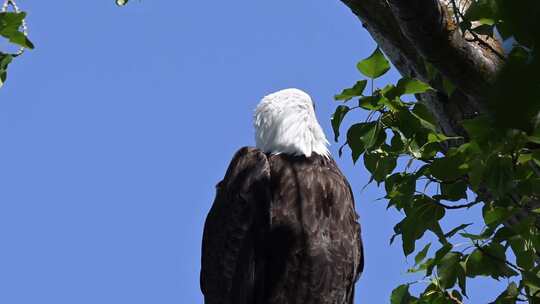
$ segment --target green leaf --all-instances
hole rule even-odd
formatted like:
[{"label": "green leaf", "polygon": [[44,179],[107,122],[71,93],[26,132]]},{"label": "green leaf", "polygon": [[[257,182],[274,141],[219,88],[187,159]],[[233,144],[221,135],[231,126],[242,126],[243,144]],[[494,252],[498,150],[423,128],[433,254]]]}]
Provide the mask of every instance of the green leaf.
[{"label": "green leaf", "polygon": [[467,259],[466,264],[467,276],[471,277],[480,276],[490,276],[497,280],[500,277],[510,277],[518,274],[503,262],[506,261],[505,248],[500,244],[492,242],[487,246],[481,248],[483,249],[477,249],[472,252]]},{"label": "green leaf", "polygon": [[462,176],[467,173],[468,166],[464,163],[464,159],[461,155],[457,154],[457,155],[448,156],[440,158],[435,159],[431,165],[431,172],[434,177],[443,181],[454,181]]},{"label": "green leaf", "polygon": [[399,130],[407,139],[411,139],[420,132],[422,131],[422,124],[419,118],[414,115],[407,109],[403,110],[399,110],[394,113],[394,120],[392,126],[394,130]]},{"label": "green leaf", "polygon": [[431,89],[433,89],[429,85],[419,80],[408,77],[402,77],[398,82],[396,87],[400,93],[400,95],[415,94],[424,93]]},{"label": "green leaf", "polygon": [[493,24],[495,22],[493,21],[498,19],[499,12],[499,8],[496,0],[477,0],[479,1],[474,1],[468,9],[465,14],[465,20],[469,21],[469,22],[481,20],[487,20],[485,19],[492,20]]},{"label": "green leaf", "polygon": [[380,95],[372,95],[374,96],[369,96],[361,97],[359,100],[359,106],[363,108],[364,109],[372,111],[374,110],[378,110],[382,109],[386,98]]},{"label": "green leaf", "polygon": [[33,49],[34,47],[31,41],[20,31],[23,21],[27,14],[23,12],[2,12],[0,15],[0,35],[4,37],[13,43],[26,48]]},{"label": "green leaf", "polygon": [[471,138],[476,140],[480,142],[480,143],[491,140],[493,139],[492,134],[493,132],[492,123],[487,116],[478,116],[478,117],[471,119],[463,121],[463,126]]},{"label": "green leaf", "polygon": [[9,41],[20,46],[30,49],[34,49],[34,45],[33,44],[23,33],[19,32],[15,32],[11,34],[9,38]]},{"label": "green leaf", "polygon": [[339,130],[342,122],[347,113],[350,111],[350,108],[344,105],[339,105],[336,109],[335,113],[333,114],[331,118],[331,122],[335,137],[334,138],[337,143],[340,134]]},{"label": "green leaf", "polygon": [[463,295],[467,296],[466,287],[466,263],[465,261],[461,261],[459,264],[459,268],[457,273],[458,285]]},{"label": "green leaf", "polygon": [[520,154],[518,157],[518,160],[517,160],[519,164],[524,164],[532,160],[532,154],[528,153],[524,154]]},{"label": "green leaf", "polygon": [[431,245],[431,243],[428,243],[415,257],[415,266],[419,264],[424,260],[426,256]]},{"label": "green leaf", "polygon": [[428,143],[440,143],[449,140],[455,139],[459,139],[461,137],[449,137],[441,133],[440,133],[433,132],[428,134]]},{"label": "green leaf", "polygon": [[505,195],[514,187],[513,180],[513,159],[509,156],[503,156],[493,155],[488,158],[484,175],[487,187],[496,195],[500,197]]},{"label": "green leaf", "polygon": [[446,243],[436,252],[435,257],[429,264],[426,269],[426,276],[430,276],[434,267],[438,265],[444,256],[452,249],[452,245],[448,243]]},{"label": "green leaf", "polygon": [[388,61],[383,54],[379,48],[375,48],[377,49],[367,58],[359,62],[357,65],[358,70],[364,75],[369,78],[374,79],[379,77],[386,73],[390,69],[390,65]]},{"label": "green leaf", "polygon": [[477,191],[483,180],[484,173],[485,169],[485,163],[482,159],[478,158],[470,161],[468,163],[470,170],[468,173],[470,185],[472,190]]},{"label": "green leaf", "polygon": [[515,282],[511,282],[503,293],[501,293],[493,303],[494,304],[515,304],[517,299],[519,295],[519,292],[517,284]]},{"label": "green leaf", "polygon": [[411,300],[415,299],[410,295],[409,290],[409,286],[408,284],[404,284],[399,286],[395,289],[392,291],[391,298],[391,304],[407,304],[412,303]]},{"label": "green leaf", "polygon": [[457,280],[458,271],[460,266],[459,264],[460,260],[460,254],[456,252],[449,252],[442,258],[437,268],[437,271],[441,285],[444,289],[448,289],[454,286]]},{"label": "green leaf", "polygon": [[6,80],[7,76],[7,70],[8,66],[11,62],[13,58],[13,56],[9,54],[1,53],[0,51],[0,87],[2,87]]},{"label": "green leaf", "polygon": [[390,151],[396,153],[402,153],[405,147],[405,144],[402,139],[400,134],[396,132],[394,132],[394,134],[391,140]]},{"label": "green leaf", "polygon": [[354,97],[361,96],[367,84],[367,80],[361,80],[356,82],[356,83],[353,87],[345,89],[341,92],[342,93],[334,96],[335,100],[345,100],[345,101],[349,100]]},{"label": "green leaf", "polygon": [[533,152],[532,157],[533,161],[535,162],[537,166],[540,166],[540,150],[536,150],[538,151]]},{"label": "green leaf", "polygon": [[531,135],[528,137],[529,141],[533,143],[540,144],[540,128],[536,130],[535,131],[532,135]]},{"label": "green leaf", "polygon": [[412,114],[418,118],[423,126],[433,131],[437,131],[437,121],[430,111],[424,104],[420,103],[416,103],[412,111]]},{"label": "green leaf", "polygon": [[483,209],[483,215],[485,223],[489,226],[496,225],[500,224],[501,223],[512,215],[513,214],[509,211],[503,208],[498,207],[494,207],[486,204]]},{"label": "green leaf", "polygon": [[347,133],[347,141],[352,151],[353,162],[356,162],[361,154],[372,147],[373,147],[376,142],[378,137],[379,129],[378,122],[374,121],[375,122],[361,123],[355,124],[350,127]]},{"label": "green leaf", "polygon": [[467,257],[466,264],[467,276],[474,277],[480,275],[487,275],[491,273],[491,269],[486,266],[491,266],[491,264],[486,264],[485,260],[487,259],[483,253],[480,250],[476,249]]},{"label": "green leaf", "polygon": [[396,203],[400,209],[407,203],[412,200],[413,195],[416,189],[416,184],[417,178],[415,175],[406,173],[396,173],[386,178],[385,183],[385,189],[387,193],[387,198],[391,200],[391,203]]},{"label": "green leaf", "polygon": [[469,224],[462,224],[456,227],[447,233],[445,235],[446,238],[450,238],[452,237],[458,232],[466,228],[471,225],[473,224],[471,223],[467,223]]},{"label": "green leaf", "polygon": [[[0,15],[0,33],[3,37],[5,32],[6,33],[15,31],[18,31],[19,29],[22,25],[22,23],[26,16],[26,12],[1,12]],[[8,38],[10,37],[5,37]]]},{"label": "green leaf", "polygon": [[445,212],[444,208],[434,202],[433,198],[423,195],[418,195],[414,197],[412,204],[405,205],[404,208],[406,216],[398,225],[402,236],[403,250],[405,255],[407,256],[415,250],[415,242],[422,237],[427,230],[435,230],[439,220],[444,216]]},{"label": "green leaf", "polygon": [[524,285],[528,287],[530,290],[531,294],[535,293],[540,292],[540,272],[535,273],[535,272],[530,271],[526,271],[524,272],[523,273],[523,281]]},{"label": "green leaf", "polygon": [[536,256],[534,251],[532,247],[528,245],[528,241],[519,236],[515,236],[510,239],[509,243],[516,257],[516,264],[520,267],[524,269],[532,269],[534,265],[534,260]]},{"label": "green leaf", "polygon": [[447,200],[454,201],[458,201],[462,199],[466,199],[467,197],[467,186],[466,182],[460,180],[452,183],[441,183],[441,193],[443,198]]},{"label": "green leaf", "polygon": [[379,183],[385,180],[386,177],[392,173],[395,168],[397,164],[397,158],[395,157],[379,151],[374,151],[370,152],[366,152],[364,155],[364,163],[369,172],[372,174],[373,179]]}]

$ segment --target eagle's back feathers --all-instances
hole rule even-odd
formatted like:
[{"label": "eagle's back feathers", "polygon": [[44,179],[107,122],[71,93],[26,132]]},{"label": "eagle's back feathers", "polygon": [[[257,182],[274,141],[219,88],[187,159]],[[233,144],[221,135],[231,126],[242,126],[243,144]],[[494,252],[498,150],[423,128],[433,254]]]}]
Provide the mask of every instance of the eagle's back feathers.
[{"label": "eagle's back feathers", "polygon": [[363,256],[360,231],[350,186],[331,158],[315,154],[310,157],[266,153],[254,148],[242,148],[234,157],[223,181],[218,184],[217,195],[206,221],[203,239],[203,252],[201,276],[201,285],[207,304],[351,304],[354,293],[354,284],[363,268]]}]

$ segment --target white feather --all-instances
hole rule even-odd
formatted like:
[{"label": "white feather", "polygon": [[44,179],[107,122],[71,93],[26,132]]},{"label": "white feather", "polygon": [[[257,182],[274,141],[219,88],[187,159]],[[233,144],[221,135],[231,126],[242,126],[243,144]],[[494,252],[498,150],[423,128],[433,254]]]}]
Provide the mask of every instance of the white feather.
[{"label": "white feather", "polygon": [[258,105],[255,111],[254,120],[256,147],[267,153],[276,154],[283,153],[293,155],[303,155],[309,158],[313,152],[322,156],[329,157],[330,153],[327,147],[329,143],[322,129],[317,120],[314,109],[312,100],[308,94],[298,89],[291,88],[279,91],[266,96],[261,101]]}]

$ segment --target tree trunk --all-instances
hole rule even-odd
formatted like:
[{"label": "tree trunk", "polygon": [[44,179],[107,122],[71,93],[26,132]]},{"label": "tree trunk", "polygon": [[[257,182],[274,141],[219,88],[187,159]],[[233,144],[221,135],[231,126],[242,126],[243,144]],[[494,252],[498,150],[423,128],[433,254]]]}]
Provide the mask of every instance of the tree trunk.
[{"label": "tree trunk", "polygon": [[[460,124],[462,120],[486,112],[486,93],[492,86],[497,72],[502,64],[500,42],[493,39],[484,37],[480,40],[473,41],[461,32],[455,18],[452,1],[424,0],[413,0],[409,1],[395,0],[342,0],[359,19],[387,56],[402,75],[417,78],[430,84],[437,91],[419,96],[420,101],[427,105],[439,120],[442,131],[449,135],[464,134]],[[451,97],[443,90],[443,76],[457,87]],[[430,79],[428,73],[427,62],[441,72],[438,77]],[[456,7],[461,10],[467,9],[468,0],[457,0]]]}]

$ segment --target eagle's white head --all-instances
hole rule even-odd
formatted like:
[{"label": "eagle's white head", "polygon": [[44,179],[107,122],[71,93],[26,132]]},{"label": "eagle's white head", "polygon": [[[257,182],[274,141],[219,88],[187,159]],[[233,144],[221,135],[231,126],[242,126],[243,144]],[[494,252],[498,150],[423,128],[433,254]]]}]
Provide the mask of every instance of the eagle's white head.
[{"label": "eagle's white head", "polygon": [[314,153],[318,154],[325,157],[329,157],[330,153],[327,147],[329,143],[325,136],[323,131],[317,120],[314,109],[313,102],[308,94],[298,89],[291,88],[279,91],[266,96],[261,101],[258,105],[255,111],[254,120],[256,147],[267,153],[276,154],[283,153],[293,155],[302,155],[309,157]]}]

